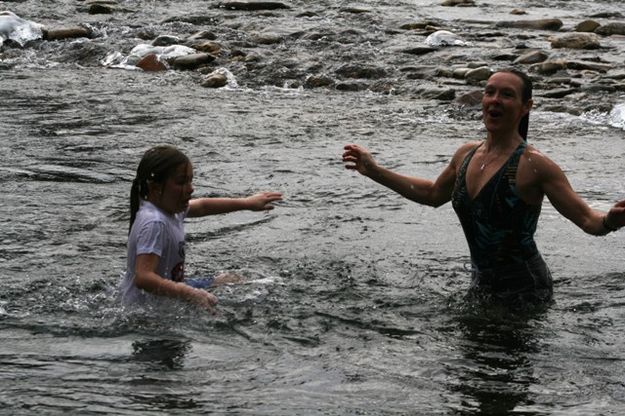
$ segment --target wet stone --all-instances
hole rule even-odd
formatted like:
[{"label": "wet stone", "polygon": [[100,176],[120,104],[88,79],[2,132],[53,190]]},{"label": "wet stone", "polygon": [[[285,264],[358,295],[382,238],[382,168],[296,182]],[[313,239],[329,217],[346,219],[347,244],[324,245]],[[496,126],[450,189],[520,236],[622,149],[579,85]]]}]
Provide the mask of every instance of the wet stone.
[{"label": "wet stone", "polygon": [[576,88],[569,88],[567,89],[555,89],[548,91],[543,94],[543,97],[550,98],[562,98],[566,96],[574,93],[578,91]]},{"label": "wet stone", "polygon": [[415,46],[417,47],[413,47],[402,49],[401,52],[403,53],[415,55],[424,55],[433,52],[437,50],[437,48],[426,46]]},{"label": "wet stone", "polygon": [[534,64],[546,61],[550,55],[542,50],[537,51],[532,51],[524,54],[515,59],[513,63],[524,64]]},{"label": "wet stone", "polygon": [[601,46],[597,35],[590,33],[584,33],[581,32],[577,33],[570,33],[558,36],[551,37],[550,40],[552,48],[584,49],[599,49]]},{"label": "wet stone", "polygon": [[497,22],[495,26],[497,27],[501,27],[525,29],[548,30],[557,31],[563,26],[563,22],[559,19],[540,19],[536,20],[508,21]]},{"label": "wet stone", "polygon": [[493,71],[488,67],[479,67],[481,68],[472,69],[468,71],[465,75],[465,79],[469,82],[478,82],[487,80],[491,76]]},{"label": "wet stone", "polygon": [[157,37],[150,43],[154,46],[168,46],[172,45],[179,44],[181,43],[181,39],[179,37],[170,35],[161,35]]},{"label": "wet stone", "polygon": [[304,85],[305,88],[310,88],[329,87],[335,85],[335,80],[331,77],[327,75],[311,75],[306,78]]},{"label": "wet stone", "polygon": [[475,4],[474,0],[445,0],[440,4],[443,6],[449,7],[460,6],[474,6]]},{"label": "wet stone", "polygon": [[415,92],[419,98],[424,99],[432,100],[451,101],[455,99],[456,93],[454,89],[444,88],[423,88],[425,89],[420,89]]},{"label": "wet stone", "polygon": [[174,58],[171,63],[172,67],[176,69],[180,69],[185,70],[195,69],[202,65],[209,63],[215,60],[215,56],[205,53],[199,53],[195,54],[191,54]]},{"label": "wet stone", "polygon": [[601,26],[596,29],[595,33],[606,36],[617,35],[625,35],[625,23],[621,22],[612,22]]},{"label": "wet stone", "polygon": [[71,27],[47,28],[43,30],[43,39],[48,40],[55,40],[75,38],[89,38],[93,37],[93,31],[89,28],[80,26]]},{"label": "wet stone", "polygon": [[218,71],[214,71],[206,76],[201,82],[201,87],[212,88],[219,88],[227,85],[228,81],[226,74]]},{"label": "wet stone", "polygon": [[142,69],[147,72],[164,71],[168,69],[166,64],[160,61],[157,55],[152,53],[145,56],[140,60],[136,64],[136,66]]},{"label": "wet stone", "polygon": [[347,64],[342,66],[336,70],[337,75],[346,78],[353,78],[376,79],[381,78],[386,76],[387,72],[385,68],[366,65],[352,64]]},{"label": "wet stone", "polygon": [[204,40],[216,40],[217,36],[213,32],[209,31],[201,31],[195,33],[187,38],[187,41]]},{"label": "wet stone", "polygon": [[268,10],[287,9],[291,9],[288,5],[278,2],[252,1],[232,1],[230,2],[222,2],[219,7],[231,10],[250,11]]},{"label": "wet stone", "polygon": [[203,40],[195,40],[197,41],[187,42],[186,45],[196,50],[214,55],[219,54],[222,50],[222,46],[218,43],[213,41],[207,40],[201,41]]},{"label": "wet stone", "polygon": [[574,30],[577,32],[594,32],[600,25],[601,24],[593,20],[584,20],[576,25]]},{"label": "wet stone", "polygon": [[352,82],[340,82],[335,85],[336,90],[350,92],[363,91],[368,89],[369,85],[363,82],[359,82],[356,81]]}]

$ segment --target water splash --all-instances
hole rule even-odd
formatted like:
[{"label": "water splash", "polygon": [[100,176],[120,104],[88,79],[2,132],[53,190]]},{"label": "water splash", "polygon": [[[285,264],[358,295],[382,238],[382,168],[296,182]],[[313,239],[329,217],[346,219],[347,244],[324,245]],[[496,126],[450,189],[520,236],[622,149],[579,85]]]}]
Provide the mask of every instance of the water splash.
[{"label": "water splash", "polygon": [[587,112],[579,116],[581,120],[594,125],[607,125],[625,130],[625,103],[621,103],[614,106],[610,113],[595,111]]},{"label": "water splash", "polygon": [[139,44],[130,51],[129,56],[123,56],[119,51],[112,52],[99,62],[104,66],[114,68],[128,69],[133,70],[137,69],[136,65],[141,59],[150,54],[155,54],[160,62],[167,63],[168,60],[178,57],[192,54],[196,52],[194,49],[182,45],[160,46],[155,46],[147,44]]},{"label": "water splash", "polygon": [[608,122],[611,126],[619,128],[625,130],[625,103],[620,103],[615,106],[610,113]]},{"label": "water splash", "polygon": [[23,19],[18,16],[14,13],[9,11],[0,12],[0,49],[8,39],[22,47],[29,41],[40,39],[43,37],[42,25],[34,22]]},{"label": "water splash", "polygon": [[431,34],[425,39],[424,43],[429,46],[435,47],[448,46],[469,46],[471,42],[464,41],[457,35],[449,31],[444,30],[440,30]]}]

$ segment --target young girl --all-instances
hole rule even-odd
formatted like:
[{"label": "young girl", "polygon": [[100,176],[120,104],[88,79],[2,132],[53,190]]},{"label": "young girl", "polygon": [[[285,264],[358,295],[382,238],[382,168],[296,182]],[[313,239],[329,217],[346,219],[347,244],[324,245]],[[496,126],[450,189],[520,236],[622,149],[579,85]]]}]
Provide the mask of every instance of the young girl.
[{"label": "young girl", "polygon": [[[130,224],[128,246],[127,271],[121,286],[121,293],[124,303],[128,304],[143,300],[153,295],[183,299],[211,310],[217,302],[217,298],[209,292],[184,283],[185,238],[183,221],[187,217],[198,217],[242,210],[260,211],[273,209],[272,202],[282,200],[281,194],[276,192],[263,192],[244,198],[203,198],[191,199],[193,188],[192,184],[193,172],[191,162],[182,152],[171,146],[157,146],[147,151],[140,162],[130,193]],[[229,275],[220,275],[215,278],[212,284],[227,282]]]}]

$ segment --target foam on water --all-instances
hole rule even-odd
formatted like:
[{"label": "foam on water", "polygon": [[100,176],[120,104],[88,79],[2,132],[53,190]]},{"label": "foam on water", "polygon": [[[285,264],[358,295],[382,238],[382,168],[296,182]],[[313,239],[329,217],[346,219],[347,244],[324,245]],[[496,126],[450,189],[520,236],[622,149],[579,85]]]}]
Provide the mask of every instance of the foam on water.
[{"label": "foam on water", "polygon": [[621,103],[616,105],[612,110],[609,115],[609,123],[611,126],[619,128],[625,130],[625,103]]}]

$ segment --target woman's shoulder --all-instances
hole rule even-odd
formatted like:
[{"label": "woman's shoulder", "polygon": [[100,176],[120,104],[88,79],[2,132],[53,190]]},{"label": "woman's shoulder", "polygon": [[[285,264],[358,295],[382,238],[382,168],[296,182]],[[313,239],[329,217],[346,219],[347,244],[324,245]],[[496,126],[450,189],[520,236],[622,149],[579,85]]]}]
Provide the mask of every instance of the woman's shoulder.
[{"label": "woman's shoulder", "polygon": [[556,162],[555,162],[547,155],[534,146],[535,145],[528,144],[520,157],[519,165],[519,169],[522,173],[526,171],[531,172],[531,176],[541,180],[561,173],[561,169]]},{"label": "woman's shoulder", "polygon": [[480,140],[473,141],[467,142],[461,145],[456,151],[453,157],[453,161],[458,162],[464,160],[470,152],[474,151],[478,147],[484,142]]}]

